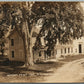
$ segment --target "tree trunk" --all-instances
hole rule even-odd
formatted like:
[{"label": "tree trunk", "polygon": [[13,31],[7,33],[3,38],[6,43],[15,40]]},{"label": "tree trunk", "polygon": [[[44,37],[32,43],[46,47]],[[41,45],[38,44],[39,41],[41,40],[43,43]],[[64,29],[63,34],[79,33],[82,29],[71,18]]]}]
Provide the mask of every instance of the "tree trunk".
[{"label": "tree trunk", "polygon": [[31,34],[28,40],[28,56],[27,54],[28,58],[27,64],[28,62],[30,66],[33,65],[33,57],[32,44],[32,37]]},{"label": "tree trunk", "polygon": [[26,67],[32,66],[34,63],[33,62],[33,58],[32,45],[32,35],[33,34],[29,33],[28,25],[27,22],[24,22],[23,26],[24,24],[23,29],[24,35],[23,39],[24,47],[25,59],[25,63]]},{"label": "tree trunk", "polygon": [[[32,32],[30,31],[30,20],[29,17],[28,18],[26,17],[26,13],[23,11],[23,14],[24,14],[24,22],[23,22],[23,29],[22,32],[24,33],[23,42],[24,43],[24,53],[25,53],[25,65],[26,65],[26,67],[32,66],[34,63],[33,63],[33,52],[32,52]],[[23,6],[25,8],[29,11],[29,15],[31,13],[30,7],[29,7],[30,5],[29,5],[29,2],[26,2],[26,6],[25,7]],[[32,30],[32,27],[31,30]],[[24,10],[24,9],[23,9]]]}]

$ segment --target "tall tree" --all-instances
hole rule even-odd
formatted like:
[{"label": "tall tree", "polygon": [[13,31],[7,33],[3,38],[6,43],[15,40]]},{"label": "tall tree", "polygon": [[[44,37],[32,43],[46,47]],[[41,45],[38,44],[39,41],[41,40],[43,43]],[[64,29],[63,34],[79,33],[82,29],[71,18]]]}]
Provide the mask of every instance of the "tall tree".
[{"label": "tall tree", "polygon": [[[84,35],[84,30],[82,25],[83,19],[83,13],[82,15],[81,8],[79,2],[61,2],[29,2],[16,3],[12,2],[14,3],[6,3],[2,4],[4,14],[5,22],[8,22],[8,25],[12,27],[15,27],[18,32],[22,38],[23,40],[24,46],[25,58],[25,62],[26,66],[33,65],[33,61],[32,46],[32,33],[34,29],[35,24],[39,23],[40,19],[42,24],[41,25],[42,27],[37,37],[38,40],[41,37],[39,36],[45,35],[44,37],[47,42],[46,46],[48,46],[48,50],[46,51],[49,51],[53,49],[58,39],[60,43],[64,43],[68,42],[73,39],[78,38]],[[39,44],[38,41],[37,43]]]},{"label": "tall tree", "polygon": [[18,33],[22,38],[24,45],[25,60],[25,64],[26,66],[33,65],[33,61],[32,48],[32,31],[33,33],[32,28],[33,25],[31,25],[31,20],[33,19],[30,19],[31,13],[31,5],[32,1],[31,3],[29,2],[24,2],[26,3],[22,2],[24,3],[6,3],[2,4],[3,9],[4,13],[4,18],[5,18],[8,23],[9,21],[9,24],[8,25],[12,27],[10,28],[17,28],[15,29],[19,32]]}]

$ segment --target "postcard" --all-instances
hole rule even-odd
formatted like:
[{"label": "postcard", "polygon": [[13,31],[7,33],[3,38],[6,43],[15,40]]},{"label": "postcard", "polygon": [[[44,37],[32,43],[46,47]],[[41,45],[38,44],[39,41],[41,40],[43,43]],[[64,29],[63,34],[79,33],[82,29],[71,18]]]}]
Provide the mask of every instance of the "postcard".
[{"label": "postcard", "polygon": [[63,2],[57,1],[51,1],[53,2],[47,1],[14,1],[8,2],[10,1],[3,1],[5,2],[0,2],[0,83],[80,83],[84,82],[84,2],[72,2],[66,1],[68,2],[62,1]]}]

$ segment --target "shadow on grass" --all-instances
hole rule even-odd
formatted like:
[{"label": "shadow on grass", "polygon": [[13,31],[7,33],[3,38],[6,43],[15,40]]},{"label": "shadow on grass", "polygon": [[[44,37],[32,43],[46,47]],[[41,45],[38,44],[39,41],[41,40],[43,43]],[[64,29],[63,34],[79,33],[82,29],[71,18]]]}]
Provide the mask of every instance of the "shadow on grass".
[{"label": "shadow on grass", "polygon": [[31,74],[31,72],[38,73],[53,73],[53,71],[46,71],[53,68],[57,68],[62,66],[63,64],[62,63],[54,62],[45,62],[47,63],[42,62],[34,65],[35,66],[31,66],[33,67],[28,69],[24,67],[21,67],[25,64],[21,62],[16,62],[18,63],[14,62],[10,63],[12,62],[8,63],[9,64],[6,63],[0,64],[0,72],[5,72],[7,74],[13,74],[26,73],[30,72]]},{"label": "shadow on grass", "polygon": [[52,61],[45,62],[41,62],[37,63],[32,67],[34,68],[30,68],[28,69],[24,67],[21,67],[25,64],[22,62],[14,62],[6,61],[2,62],[1,60],[0,65],[0,72],[3,72],[7,74],[13,74],[26,73],[33,73],[31,72],[38,73],[51,73],[54,71],[50,70],[52,71],[47,71],[51,69],[56,69],[60,67],[65,63],[61,62],[60,61],[68,62],[73,61],[75,60],[84,58],[84,55],[78,55],[76,56],[68,56],[64,59],[60,60],[59,62],[50,62]]},{"label": "shadow on grass", "polygon": [[40,62],[34,64],[54,64],[56,62],[47,61],[49,62]]}]

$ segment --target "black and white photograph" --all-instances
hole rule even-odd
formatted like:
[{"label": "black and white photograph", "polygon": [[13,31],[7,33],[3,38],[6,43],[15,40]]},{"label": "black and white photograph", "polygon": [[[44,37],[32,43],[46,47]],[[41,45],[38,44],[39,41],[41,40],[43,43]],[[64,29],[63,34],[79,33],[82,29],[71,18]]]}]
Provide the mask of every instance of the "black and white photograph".
[{"label": "black and white photograph", "polygon": [[71,2],[67,1],[65,3],[64,1],[60,2],[52,1],[53,2],[47,1],[10,1],[12,2],[2,1],[4,2],[0,2],[0,83],[80,83],[84,82],[84,2]]}]

